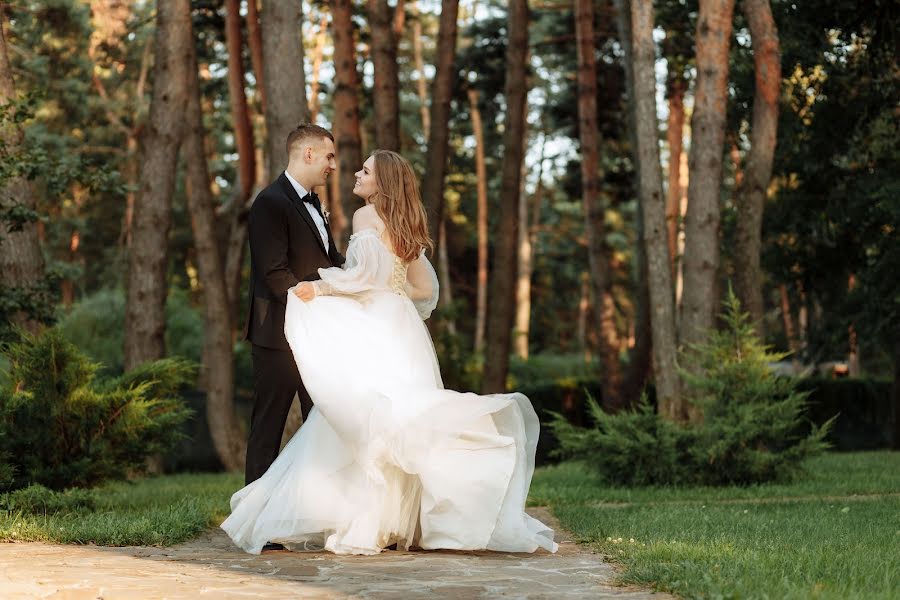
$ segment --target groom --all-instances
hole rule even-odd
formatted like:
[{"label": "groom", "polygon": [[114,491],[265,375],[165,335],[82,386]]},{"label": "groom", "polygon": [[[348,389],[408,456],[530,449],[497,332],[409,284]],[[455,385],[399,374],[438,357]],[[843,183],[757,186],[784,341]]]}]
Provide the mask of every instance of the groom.
[{"label": "groom", "polygon": [[299,282],[319,279],[317,269],[341,265],[345,259],[337,251],[318,198],[311,190],[325,184],[330,173],[336,169],[334,139],[329,130],[304,122],[288,134],[286,143],[289,160],[286,170],[270,185],[258,194],[249,212],[249,237],[251,261],[250,302],[244,337],[251,342],[254,377],[254,402],[246,457],[245,480],[248,484],[262,476],[278,455],[286,419],[296,392],[300,400],[303,417],[307,418],[312,402],[304,386],[284,333],[284,323],[288,289]]}]

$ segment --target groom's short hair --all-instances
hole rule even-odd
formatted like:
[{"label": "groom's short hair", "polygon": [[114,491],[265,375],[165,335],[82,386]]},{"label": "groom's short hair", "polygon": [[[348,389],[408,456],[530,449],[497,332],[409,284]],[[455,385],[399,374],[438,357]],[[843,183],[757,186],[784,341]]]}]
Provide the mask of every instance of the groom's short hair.
[{"label": "groom's short hair", "polygon": [[319,141],[323,138],[328,138],[334,143],[334,138],[332,133],[326,129],[317,125],[310,123],[301,123],[288,134],[286,142],[286,150],[288,155],[290,155],[291,149],[295,144],[311,139]]}]

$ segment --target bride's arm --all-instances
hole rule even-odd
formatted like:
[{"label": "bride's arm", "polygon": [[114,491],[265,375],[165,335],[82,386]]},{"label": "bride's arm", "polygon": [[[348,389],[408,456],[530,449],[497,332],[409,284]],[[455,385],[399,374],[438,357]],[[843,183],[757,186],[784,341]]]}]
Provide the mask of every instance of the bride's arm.
[{"label": "bride's arm", "polygon": [[[347,259],[343,267],[335,267],[319,270],[320,280],[301,283],[292,290],[301,300],[308,301],[320,295],[332,295],[337,294],[352,295],[368,291],[372,288],[377,270],[378,255],[371,246],[381,243],[376,239],[367,239],[363,238],[352,242],[347,252]],[[373,206],[369,205],[356,210],[353,217],[353,235],[367,229],[379,230],[384,228]]]},{"label": "bride's arm", "polygon": [[413,302],[423,320],[428,318],[437,304],[439,293],[439,286],[436,274],[431,264],[423,253],[421,256],[409,264],[407,271],[407,280],[405,286],[406,294]]}]

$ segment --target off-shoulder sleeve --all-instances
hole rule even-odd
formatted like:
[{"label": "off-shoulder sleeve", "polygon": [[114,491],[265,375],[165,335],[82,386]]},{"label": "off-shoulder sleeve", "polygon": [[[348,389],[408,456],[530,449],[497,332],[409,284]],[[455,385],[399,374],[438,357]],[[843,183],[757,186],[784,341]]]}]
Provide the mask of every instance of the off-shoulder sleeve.
[{"label": "off-shoulder sleeve", "polygon": [[428,319],[437,305],[439,294],[439,283],[434,268],[425,256],[424,251],[419,258],[410,263],[407,272],[406,292],[414,304],[419,314],[423,320]]},{"label": "off-shoulder sleeve", "polygon": [[353,295],[367,292],[375,288],[378,280],[379,264],[381,257],[380,247],[381,243],[374,229],[364,229],[352,235],[347,251],[346,260],[342,267],[320,268],[318,272],[321,280],[314,283],[318,294],[325,295]]}]

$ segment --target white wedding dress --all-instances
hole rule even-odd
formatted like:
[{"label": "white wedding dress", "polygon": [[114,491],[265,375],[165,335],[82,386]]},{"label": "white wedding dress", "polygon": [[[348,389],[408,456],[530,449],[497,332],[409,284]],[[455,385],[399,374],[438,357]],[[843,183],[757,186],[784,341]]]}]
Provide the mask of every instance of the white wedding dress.
[{"label": "white wedding dress", "polygon": [[231,499],[232,513],[221,525],[235,543],[249,553],[258,554],[266,542],[278,542],[293,550],[326,550],[341,554],[374,554],[396,542],[399,548],[447,549],[531,552],[539,548],[556,551],[552,530],[523,511],[533,472],[539,422],[527,397],[517,393],[480,396],[443,389],[434,349],[424,322],[437,303],[437,277],[424,255],[407,266],[389,250],[373,228],[352,235],[344,268],[319,269],[325,294],[305,303],[289,291],[284,331],[314,406],[304,424],[261,478],[236,492]]}]

